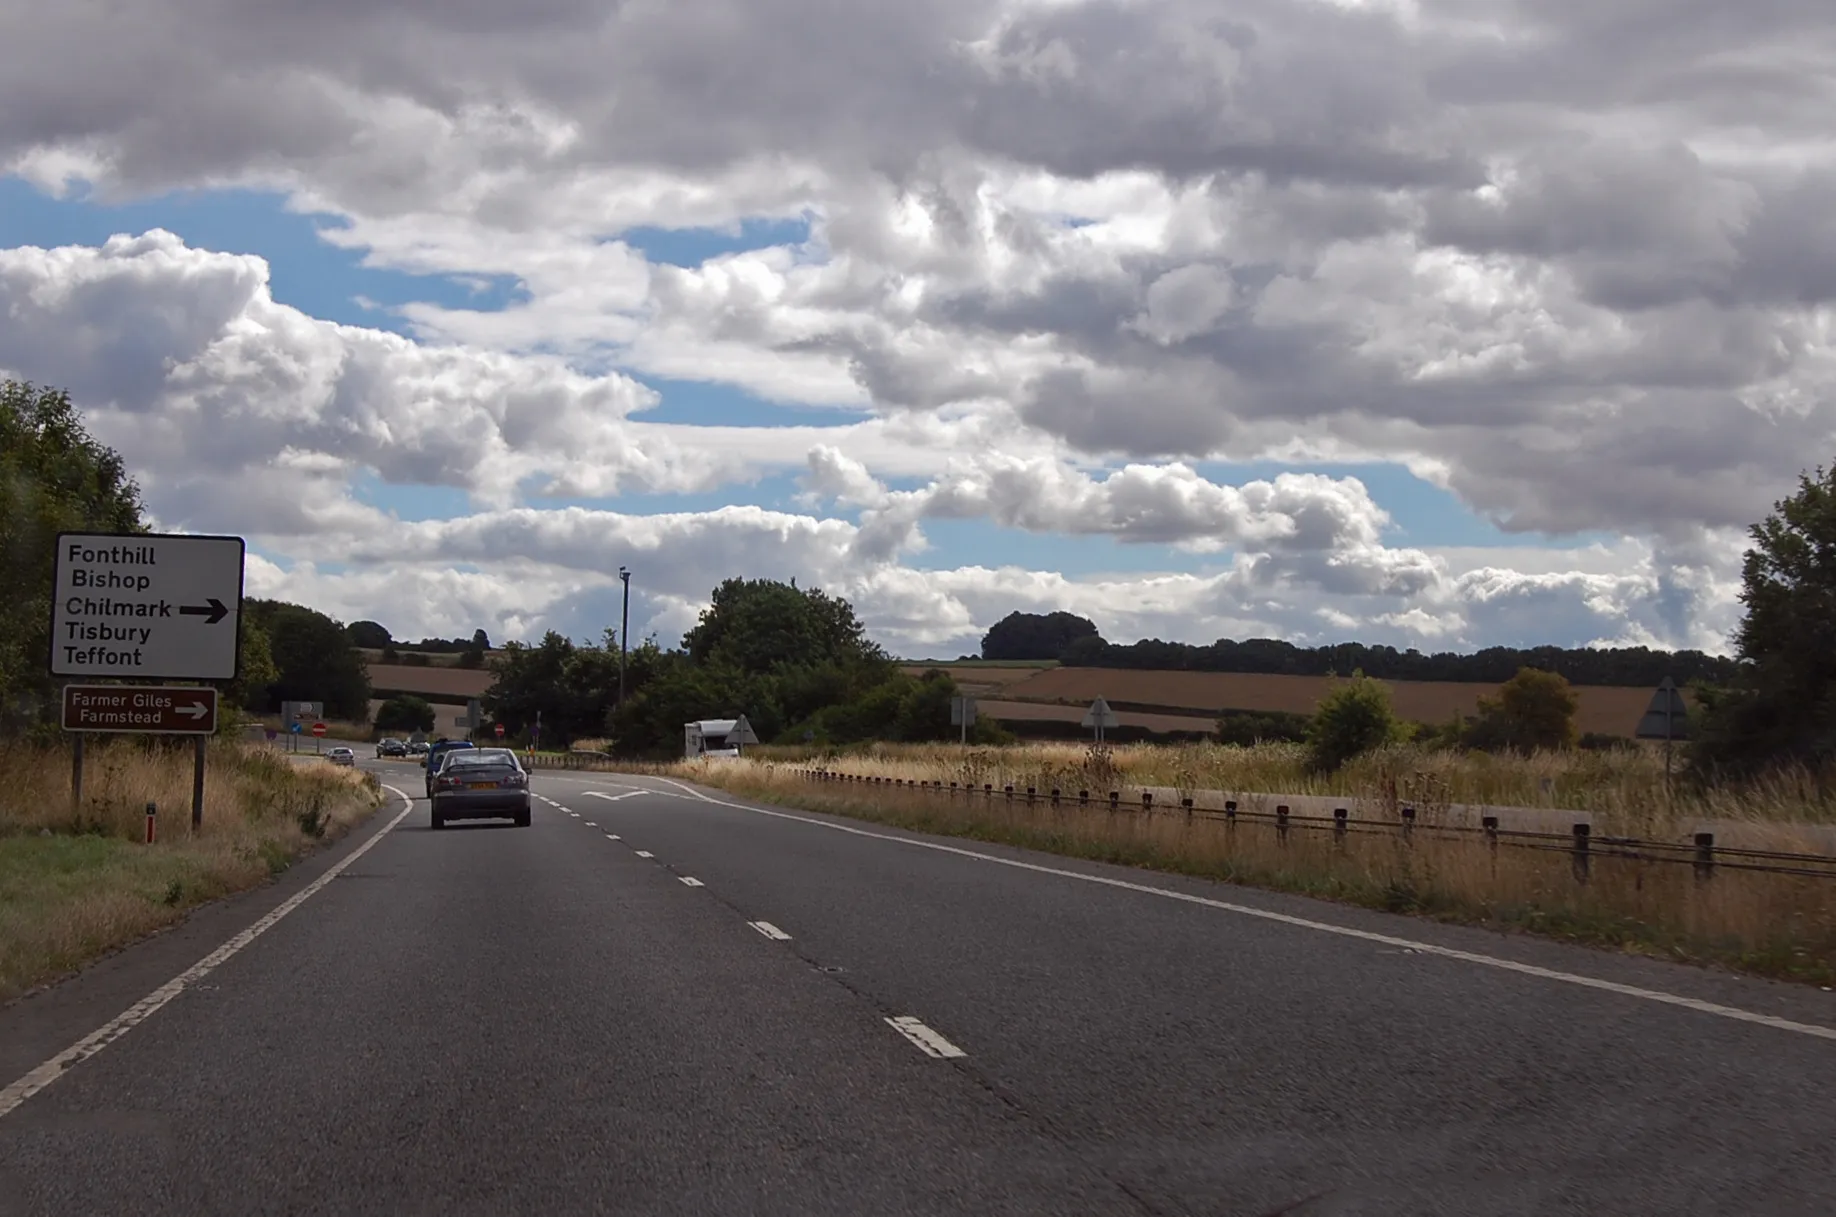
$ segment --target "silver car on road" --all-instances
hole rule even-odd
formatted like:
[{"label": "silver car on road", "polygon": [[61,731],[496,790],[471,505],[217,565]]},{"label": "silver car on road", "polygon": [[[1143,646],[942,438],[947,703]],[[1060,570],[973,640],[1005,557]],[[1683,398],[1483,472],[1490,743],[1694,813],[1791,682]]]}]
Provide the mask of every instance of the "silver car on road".
[{"label": "silver car on road", "polygon": [[512,750],[497,748],[475,749],[467,748],[446,753],[431,784],[431,824],[434,829],[443,828],[450,820],[510,817],[517,826],[529,826],[532,817],[528,775]]}]

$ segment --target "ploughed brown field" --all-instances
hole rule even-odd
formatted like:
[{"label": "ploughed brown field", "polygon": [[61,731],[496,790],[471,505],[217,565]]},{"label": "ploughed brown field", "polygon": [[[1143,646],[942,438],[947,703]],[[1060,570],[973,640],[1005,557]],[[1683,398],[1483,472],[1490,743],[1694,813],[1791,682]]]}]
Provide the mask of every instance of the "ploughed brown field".
[{"label": "ploughed brown field", "polygon": [[[1063,718],[1075,722],[1094,698],[1154,707],[1155,712],[1117,712],[1122,723],[1158,730],[1208,729],[1219,712],[1226,710],[1311,714],[1332,683],[1329,677],[1177,671],[1056,667],[1049,669],[950,669],[967,693],[984,699],[978,708],[992,718]],[[1479,698],[1497,692],[1496,683],[1387,681],[1396,713],[1404,719],[1434,723],[1477,712]],[[1577,686],[1577,730],[1631,737],[1655,690],[1649,688]]]}]

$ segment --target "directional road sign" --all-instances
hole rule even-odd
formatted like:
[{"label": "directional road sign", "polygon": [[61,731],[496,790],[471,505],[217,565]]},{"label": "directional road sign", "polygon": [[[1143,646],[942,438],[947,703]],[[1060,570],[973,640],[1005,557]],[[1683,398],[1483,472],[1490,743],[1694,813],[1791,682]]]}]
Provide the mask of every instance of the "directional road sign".
[{"label": "directional road sign", "polygon": [[741,714],[738,718],[732,731],[727,738],[727,742],[731,745],[741,746],[748,745],[757,745],[760,741],[751,727],[745,715]]},{"label": "directional road sign", "polygon": [[214,688],[177,686],[65,685],[63,691],[63,729],[70,732],[90,732],[213,735],[217,725],[218,693]]},{"label": "directional road sign", "polygon": [[60,533],[57,538],[51,624],[51,675],[149,680],[231,680],[238,675],[245,542],[239,537],[151,534]]}]

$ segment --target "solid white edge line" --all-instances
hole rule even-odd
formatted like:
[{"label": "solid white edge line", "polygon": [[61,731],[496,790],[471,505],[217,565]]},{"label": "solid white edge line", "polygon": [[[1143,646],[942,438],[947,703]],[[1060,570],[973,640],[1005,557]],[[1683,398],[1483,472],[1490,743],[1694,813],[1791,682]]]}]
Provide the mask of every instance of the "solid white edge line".
[{"label": "solid white edge line", "polygon": [[884,1021],[932,1058],[961,1058],[968,1054],[914,1016],[885,1017]]},{"label": "solid white edge line", "polygon": [[790,941],[792,937],[768,921],[752,921],[747,923],[751,927],[769,939],[776,941]]},{"label": "solid white edge line", "polygon": [[319,891],[370,850],[414,809],[411,797],[393,786],[383,787],[401,798],[406,806],[395,817],[317,879],[119,1015],[0,1090],[0,1119],[64,1074],[70,1066],[97,1053],[138,1025],[246,946]]},{"label": "solid white edge line", "polygon": [[704,887],[703,882],[696,878],[681,875],[680,880],[685,886],[696,887]]},{"label": "solid white edge line", "polygon": [[894,835],[711,797],[685,788],[685,793],[707,803],[865,837],[950,854],[1007,867],[1160,897],[1267,921],[1426,954],[1682,1009],[1836,1042],[1836,1028],[1792,1020],[1693,998],[1381,933],[1354,928],[1111,877],[1090,874],[983,853],[961,847]]}]

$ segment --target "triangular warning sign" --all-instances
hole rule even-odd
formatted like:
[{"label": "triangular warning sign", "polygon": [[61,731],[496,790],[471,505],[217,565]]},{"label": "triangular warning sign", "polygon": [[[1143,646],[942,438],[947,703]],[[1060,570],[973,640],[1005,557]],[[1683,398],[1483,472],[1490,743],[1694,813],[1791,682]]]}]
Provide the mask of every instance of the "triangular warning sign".
[{"label": "triangular warning sign", "polygon": [[1089,728],[1099,727],[1107,729],[1119,726],[1119,720],[1108,704],[1105,698],[1099,696],[1089,708],[1082,721],[1082,726]]},{"label": "triangular warning sign", "polygon": [[1656,691],[1635,732],[1636,738],[1647,739],[1683,740],[1688,738],[1688,726],[1687,707],[1681,691],[1676,688],[1672,679],[1667,676]]}]

